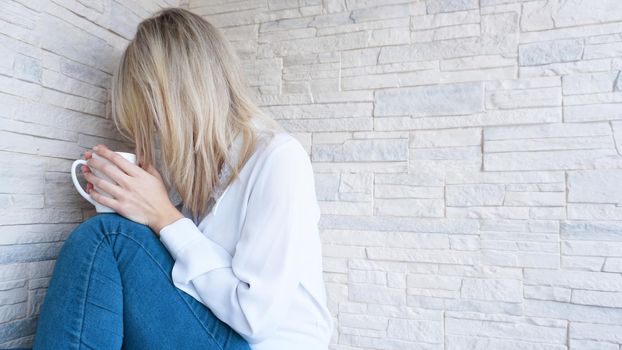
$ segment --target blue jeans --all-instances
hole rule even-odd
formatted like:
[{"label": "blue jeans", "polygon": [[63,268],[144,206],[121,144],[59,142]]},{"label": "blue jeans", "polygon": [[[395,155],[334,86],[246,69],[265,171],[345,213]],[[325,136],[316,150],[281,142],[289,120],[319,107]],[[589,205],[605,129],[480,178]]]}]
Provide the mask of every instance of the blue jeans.
[{"label": "blue jeans", "polygon": [[90,218],[75,228],[65,242],[58,257],[41,310],[34,341],[33,349],[204,349],[233,350],[250,349],[248,343],[237,333],[213,314],[207,307],[173,285],[171,278],[171,273],[174,261],[165,247],[148,226],[134,222],[116,213],[101,213]]}]

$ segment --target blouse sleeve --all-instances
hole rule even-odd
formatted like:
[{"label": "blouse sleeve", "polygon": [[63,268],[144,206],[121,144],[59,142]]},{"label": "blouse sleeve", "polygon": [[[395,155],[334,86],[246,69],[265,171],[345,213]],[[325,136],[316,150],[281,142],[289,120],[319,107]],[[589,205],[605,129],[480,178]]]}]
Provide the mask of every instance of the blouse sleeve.
[{"label": "blouse sleeve", "polygon": [[250,343],[256,343],[272,335],[287,313],[305,268],[305,235],[313,225],[317,225],[320,215],[320,210],[316,200],[313,171],[309,157],[303,147],[296,140],[290,140],[272,149],[261,168],[251,189],[240,237],[233,256],[229,255],[222,247],[204,235],[190,219],[182,218],[160,230],[160,238],[175,260],[172,276],[175,286],[191,295],[208,307],[221,320],[230,326]]}]

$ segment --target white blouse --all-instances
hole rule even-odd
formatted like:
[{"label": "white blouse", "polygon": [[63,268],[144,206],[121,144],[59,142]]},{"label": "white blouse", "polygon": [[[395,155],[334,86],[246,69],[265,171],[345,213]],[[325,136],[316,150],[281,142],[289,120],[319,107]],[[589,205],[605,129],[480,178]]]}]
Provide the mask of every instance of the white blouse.
[{"label": "white blouse", "polygon": [[[242,168],[238,178],[222,191],[214,191],[216,199],[211,211],[197,225],[186,208],[182,208],[183,217],[160,230],[160,239],[175,260],[172,272],[174,285],[208,307],[220,319],[245,338],[253,350],[327,349],[333,330],[333,320],[327,308],[325,287],[322,274],[321,246],[317,223],[320,217],[320,209],[317,203],[312,165],[305,149],[294,137],[284,132],[269,134],[259,129],[260,145]],[[239,134],[230,148],[235,163],[242,140]],[[221,174],[221,182],[229,172],[225,165]]]}]

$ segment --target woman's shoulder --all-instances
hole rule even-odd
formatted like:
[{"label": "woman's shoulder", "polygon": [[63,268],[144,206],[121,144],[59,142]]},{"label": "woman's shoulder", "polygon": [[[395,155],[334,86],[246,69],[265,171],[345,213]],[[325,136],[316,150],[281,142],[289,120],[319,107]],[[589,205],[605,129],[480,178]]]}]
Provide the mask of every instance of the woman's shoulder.
[{"label": "woman's shoulder", "polygon": [[265,154],[268,154],[274,151],[275,149],[284,147],[297,148],[299,152],[300,150],[304,151],[304,148],[300,142],[286,130],[276,130],[267,126],[264,121],[258,118],[253,119],[253,123],[259,143],[258,144],[261,152]]},{"label": "woman's shoulder", "polygon": [[297,138],[286,132],[275,132],[264,137],[264,146],[261,151],[262,162],[273,161],[277,160],[281,162],[296,161],[308,161],[309,157],[307,152],[304,147]]}]

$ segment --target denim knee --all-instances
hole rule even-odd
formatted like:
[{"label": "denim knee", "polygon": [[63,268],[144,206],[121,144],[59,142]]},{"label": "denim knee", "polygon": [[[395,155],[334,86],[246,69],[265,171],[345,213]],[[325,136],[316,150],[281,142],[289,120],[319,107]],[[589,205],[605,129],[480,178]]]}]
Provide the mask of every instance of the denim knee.
[{"label": "denim knee", "polygon": [[154,236],[153,231],[147,226],[133,221],[117,213],[99,213],[84,221],[79,226],[74,229],[65,242],[65,244],[79,243],[84,243],[84,240],[95,240],[100,241],[104,239],[110,240],[112,236],[122,233],[126,235],[131,235],[137,238],[143,235],[143,239],[148,236]]}]

